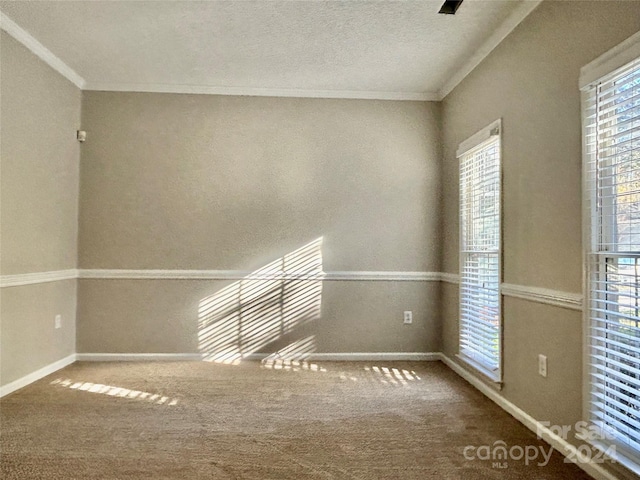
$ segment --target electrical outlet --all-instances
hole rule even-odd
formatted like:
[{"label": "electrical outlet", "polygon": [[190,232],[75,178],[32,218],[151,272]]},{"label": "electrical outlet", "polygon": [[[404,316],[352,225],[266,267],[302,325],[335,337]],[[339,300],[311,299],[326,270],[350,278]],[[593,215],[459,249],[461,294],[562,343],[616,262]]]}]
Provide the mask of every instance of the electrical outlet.
[{"label": "electrical outlet", "polygon": [[56,314],[54,321],[54,325],[55,329],[58,329],[62,327],[62,317],[59,313],[57,316]]},{"label": "electrical outlet", "polygon": [[541,376],[546,377],[547,377],[547,356],[540,354],[538,356],[538,371]]},{"label": "electrical outlet", "polygon": [[404,324],[411,324],[412,322],[412,311],[404,311]]}]

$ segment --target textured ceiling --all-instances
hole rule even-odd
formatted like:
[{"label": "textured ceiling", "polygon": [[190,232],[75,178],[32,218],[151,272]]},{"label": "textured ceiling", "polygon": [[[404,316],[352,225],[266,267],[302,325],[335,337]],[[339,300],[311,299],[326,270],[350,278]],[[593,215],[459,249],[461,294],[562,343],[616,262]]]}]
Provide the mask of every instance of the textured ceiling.
[{"label": "textured ceiling", "polygon": [[87,89],[138,90],[187,90],[201,87],[243,91],[254,89],[307,92],[322,91],[359,92],[383,92],[407,95],[438,96],[450,81],[472,58],[483,44],[527,3],[520,0],[465,0],[455,16],[436,14],[443,1],[302,1],[251,1],[0,1],[0,10],[84,79]]}]

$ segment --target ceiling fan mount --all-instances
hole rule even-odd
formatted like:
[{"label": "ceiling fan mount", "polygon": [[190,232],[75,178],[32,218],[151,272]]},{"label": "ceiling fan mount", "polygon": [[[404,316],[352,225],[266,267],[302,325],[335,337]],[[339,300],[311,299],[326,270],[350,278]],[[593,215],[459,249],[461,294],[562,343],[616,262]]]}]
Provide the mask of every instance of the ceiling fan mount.
[{"label": "ceiling fan mount", "polygon": [[457,10],[460,6],[463,1],[464,0],[446,0],[442,6],[441,7],[438,13],[442,14],[455,15],[455,14]]}]

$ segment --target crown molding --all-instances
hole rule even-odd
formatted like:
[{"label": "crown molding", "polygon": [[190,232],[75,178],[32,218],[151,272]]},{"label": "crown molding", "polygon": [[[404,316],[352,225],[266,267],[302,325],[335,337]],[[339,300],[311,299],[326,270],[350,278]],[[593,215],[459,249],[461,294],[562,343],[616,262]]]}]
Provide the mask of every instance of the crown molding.
[{"label": "crown molding", "polygon": [[164,93],[221,95],[230,96],[286,97],[299,98],[351,99],[409,101],[442,101],[503,39],[527,16],[540,4],[543,0],[524,0],[461,68],[454,73],[438,92],[412,92],[337,90],[231,87],[179,84],[145,84],[88,82],[25,30],[18,25],[4,13],[0,12],[0,28],[8,33],[51,67],[82,90],[97,91]]},{"label": "crown molding", "polygon": [[442,100],[465,78],[505,39],[543,0],[523,0],[515,9],[495,31],[455,73],[443,85],[438,94],[439,100]]},{"label": "crown molding", "polygon": [[85,86],[85,80],[59,58],[26,31],[19,26],[5,14],[0,11],[0,28],[6,32],[23,45],[52,68],[76,86],[82,90]]},{"label": "crown molding", "polygon": [[410,101],[436,101],[440,99],[437,92],[398,92],[343,90],[319,90],[245,87],[225,87],[201,85],[159,84],[97,83],[89,82],[84,85],[84,90],[95,91],[135,92],[156,93],[202,94],[213,95],[242,96],[308,98],[389,100]]}]

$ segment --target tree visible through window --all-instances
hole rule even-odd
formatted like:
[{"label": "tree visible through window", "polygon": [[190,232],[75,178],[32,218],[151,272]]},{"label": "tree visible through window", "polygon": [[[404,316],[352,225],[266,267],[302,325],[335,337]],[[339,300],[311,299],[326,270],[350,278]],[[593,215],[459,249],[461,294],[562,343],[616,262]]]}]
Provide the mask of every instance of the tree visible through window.
[{"label": "tree visible through window", "polygon": [[590,214],[588,263],[589,299],[588,307],[589,367],[590,394],[589,403],[590,421],[601,427],[618,451],[640,466],[640,61],[636,61],[606,77],[585,93],[585,153]]}]

